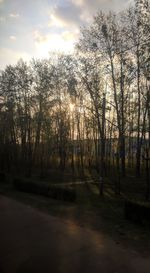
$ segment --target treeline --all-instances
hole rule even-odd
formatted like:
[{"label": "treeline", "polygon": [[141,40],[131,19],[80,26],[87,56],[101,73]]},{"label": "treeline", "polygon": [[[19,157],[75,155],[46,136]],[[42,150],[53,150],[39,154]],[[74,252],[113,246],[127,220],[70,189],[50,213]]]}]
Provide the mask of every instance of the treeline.
[{"label": "treeline", "polygon": [[103,193],[103,182],[106,175],[115,168],[122,177],[134,172],[137,176],[143,175],[147,180],[147,199],[149,195],[150,121],[150,26],[150,6],[148,0],[136,0],[134,6],[119,14],[110,13],[106,14],[99,11],[93,19],[93,23],[81,30],[80,38],[74,54],[70,55],[60,54],[52,54],[49,59],[39,60],[33,60],[28,64],[21,60],[15,66],[9,65],[0,73],[0,167],[2,171],[13,172],[20,172],[29,176],[38,170],[41,174],[45,174],[51,168],[64,170],[69,167],[74,171],[78,169],[82,170],[95,168],[100,175],[100,193]]}]

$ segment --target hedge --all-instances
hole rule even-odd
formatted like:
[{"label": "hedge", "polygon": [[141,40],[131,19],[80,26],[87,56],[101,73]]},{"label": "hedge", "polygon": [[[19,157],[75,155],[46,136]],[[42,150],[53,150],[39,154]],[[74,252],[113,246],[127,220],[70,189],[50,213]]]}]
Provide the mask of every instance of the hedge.
[{"label": "hedge", "polygon": [[55,186],[45,185],[47,184],[38,183],[31,181],[26,181],[25,179],[19,178],[14,178],[13,183],[15,189],[20,191],[25,192],[41,195],[59,200],[69,201],[70,202],[74,202],[76,198],[76,192],[72,189]]}]

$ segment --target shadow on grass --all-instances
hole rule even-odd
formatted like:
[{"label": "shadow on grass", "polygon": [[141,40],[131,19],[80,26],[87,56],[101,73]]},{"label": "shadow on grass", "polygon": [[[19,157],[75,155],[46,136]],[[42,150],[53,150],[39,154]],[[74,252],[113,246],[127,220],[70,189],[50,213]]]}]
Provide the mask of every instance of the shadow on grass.
[{"label": "shadow on grass", "polygon": [[117,244],[120,243],[127,247],[131,247],[136,250],[140,251],[143,254],[150,251],[150,231],[149,226],[139,226],[134,223],[131,223],[126,220],[124,216],[124,195],[116,196],[113,190],[107,184],[105,187],[105,193],[103,197],[99,197],[99,189],[97,183],[88,183],[86,180],[85,183],[72,186],[76,194],[76,199],[74,203],[65,202],[64,200],[54,200],[49,197],[45,197],[38,195],[34,195],[31,193],[19,192],[10,187],[6,187],[3,185],[1,185],[1,190],[2,194],[6,195],[19,201],[41,210],[52,215],[60,217],[67,220],[70,220],[77,224],[81,226],[100,231],[111,237],[115,240]]}]

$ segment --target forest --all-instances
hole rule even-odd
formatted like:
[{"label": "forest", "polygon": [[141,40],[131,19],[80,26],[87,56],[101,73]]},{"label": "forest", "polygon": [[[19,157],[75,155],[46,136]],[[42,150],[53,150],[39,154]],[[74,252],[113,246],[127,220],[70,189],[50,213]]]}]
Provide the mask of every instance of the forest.
[{"label": "forest", "polygon": [[110,12],[106,13],[100,11],[96,13],[91,23],[80,30],[80,37],[76,44],[74,53],[69,54],[52,52],[48,59],[33,59],[28,63],[21,59],[16,65],[7,65],[5,69],[0,71],[0,175],[7,174],[12,177],[22,177],[30,180],[39,178],[50,183],[61,182],[87,180],[92,179],[98,185],[99,195],[104,195],[108,185],[117,194],[130,194],[149,201],[150,195],[149,168],[150,156],[150,23],[150,5],[148,0],[142,1],[136,0],[133,6],[119,13]]}]

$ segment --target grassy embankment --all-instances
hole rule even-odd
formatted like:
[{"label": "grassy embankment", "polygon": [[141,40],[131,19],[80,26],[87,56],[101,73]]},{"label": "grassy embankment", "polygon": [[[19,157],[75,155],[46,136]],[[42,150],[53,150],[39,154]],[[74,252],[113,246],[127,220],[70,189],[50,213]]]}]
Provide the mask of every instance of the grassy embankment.
[{"label": "grassy embankment", "polygon": [[[49,178],[41,179],[35,176],[29,179],[22,179],[28,183],[33,183],[52,187],[54,183],[56,188],[63,188],[75,193],[75,199],[70,202],[64,200],[60,194],[61,198],[52,198],[23,191],[19,191],[14,188],[13,183],[14,179],[10,175],[6,175],[5,180],[1,184],[0,189],[1,193],[43,211],[52,215],[61,217],[65,219],[73,221],[77,224],[100,231],[107,235],[111,236],[116,242],[118,244],[120,243],[127,247],[131,247],[134,249],[139,251],[143,254],[150,253],[150,234],[149,223],[147,222],[141,224],[128,221],[125,218],[124,209],[125,199],[130,199],[138,201],[142,205],[150,207],[149,203],[146,203],[144,199],[144,190],[142,181],[129,177],[121,180],[121,188],[124,192],[119,195],[116,195],[115,190],[115,185],[114,180],[118,178],[114,175],[111,179],[106,177],[105,184],[105,190],[103,198],[99,196],[99,192],[98,183],[93,182],[93,174],[86,173],[86,177],[73,177],[69,174],[52,172]],[[94,173],[95,182],[97,178]],[[66,194],[64,189],[62,194]]]}]

